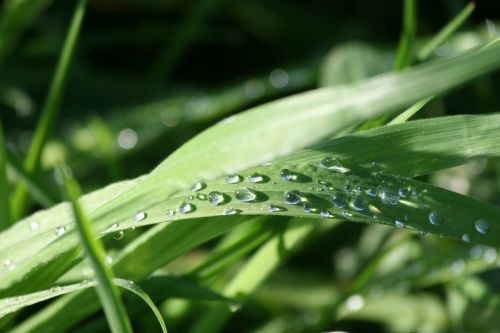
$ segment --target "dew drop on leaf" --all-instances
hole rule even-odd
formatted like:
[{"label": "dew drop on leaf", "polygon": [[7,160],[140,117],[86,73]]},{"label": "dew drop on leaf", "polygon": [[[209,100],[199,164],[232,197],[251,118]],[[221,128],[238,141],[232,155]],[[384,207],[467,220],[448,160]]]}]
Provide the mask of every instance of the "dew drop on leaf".
[{"label": "dew drop on leaf", "polygon": [[245,202],[250,202],[254,201],[257,197],[257,194],[253,191],[247,188],[243,188],[236,190],[234,193],[235,198],[240,201]]},{"label": "dew drop on leaf", "polygon": [[195,211],[196,207],[196,206],[190,203],[186,203],[184,202],[180,204],[178,208],[178,212],[182,214],[186,214]]},{"label": "dew drop on leaf", "polygon": [[221,192],[213,191],[208,194],[208,201],[209,201],[211,205],[216,206],[223,204],[225,201],[224,193],[223,195]]},{"label": "dew drop on leaf", "polygon": [[139,222],[144,220],[145,218],[146,220],[147,214],[144,212],[140,212],[136,214],[133,219],[135,222]]},{"label": "dew drop on leaf", "polygon": [[166,216],[171,217],[175,215],[175,211],[172,209],[170,209],[166,211],[165,214]]},{"label": "dew drop on leaf", "polygon": [[466,233],[467,234],[463,234],[461,238],[463,242],[468,243],[472,242],[471,241],[471,237],[470,235]]},{"label": "dew drop on leaf", "polygon": [[352,201],[352,205],[354,209],[358,211],[362,211],[366,209],[366,201],[365,197],[361,195],[356,195],[358,196],[353,196]]},{"label": "dew drop on leaf", "polygon": [[349,169],[345,168],[337,158],[332,156],[331,156],[324,158],[320,163],[320,167],[337,172],[344,173],[346,173],[350,171]]},{"label": "dew drop on leaf", "polygon": [[57,227],[56,227],[55,231],[55,235],[58,237],[63,235],[66,231],[66,227],[64,226],[59,226]]},{"label": "dew drop on leaf", "polygon": [[258,173],[253,173],[252,175],[248,176],[248,181],[252,183],[261,183],[265,181],[264,176]]},{"label": "dew drop on leaf", "polygon": [[230,184],[234,184],[239,183],[243,180],[243,177],[237,174],[233,175],[228,175],[226,178],[226,182]]},{"label": "dew drop on leaf", "polygon": [[119,240],[123,239],[125,234],[124,231],[119,231],[113,234],[113,239],[118,240]]},{"label": "dew drop on leaf", "polygon": [[398,204],[399,200],[399,194],[391,189],[387,188],[383,188],[378,192],[379,197],[383,203],[391,205],[395,205]]},{"label": "dew drop on leaf", "polygon": [[39,225],[39,223],[35,221],[32,221],[30,224],[29,228],[31,229],[29,230],[33,230],[31,231],[38,229]]},{"label": "dew drop on leaf", "polygon": [[398,228],[404,228],[405,226],[405,225],[402,221],[398,220],[395,221],[395,226]]},{"label": "dew drop on leaf", "polygon": [[207,195],[202,193],[198,193],[197,192],[196,197],[198,200],[203,200],[201,201],[207,200]]},{"label": "dew drop on leaf", "polygon": [[442,220],[442,219],[441,215],[437,212],[435,211],[431,211],[429,214],[428,218],[430,223],[433,225],[440,225]]},{"label": "dew drop on leaf", "polygon": [[475,225],[475,229],[481,234],[486,234],[490,227],[489,222],[483,219],[480,219],[476,221],[474,225]]},{"label": "dew drop on leaf", "polygon": [[287,181],[293,181],[297,180],[297,175],[288,169],[285,168],[280,171],[280,178]]},{"label": "dew drop on leaf", "polygon": [[301,200],[302,196],[300,192],[296,190],[291,190],[293,191],[289,191],[285,192],[284,199],[284,203],[292,205],[298,204]]},{"label": "dew drop on leaf", "polygon": [[282,207],[272,204],[270,206],[269,204],[268,211],[272,213],[277,212],[285,211],[286,209]]},{"label": "dew drop on leaf", "polygon": [[207,185],[205,183],[201,182],[198,182],[194,184],[191,189],[192,192],[197,192],[205,188],[206,188]]},{"label": "dew drop on leaf", "polygon": [[223,215],[235,215],[241,212],[242,211],[232,208],[225,208],[223,212]]}]

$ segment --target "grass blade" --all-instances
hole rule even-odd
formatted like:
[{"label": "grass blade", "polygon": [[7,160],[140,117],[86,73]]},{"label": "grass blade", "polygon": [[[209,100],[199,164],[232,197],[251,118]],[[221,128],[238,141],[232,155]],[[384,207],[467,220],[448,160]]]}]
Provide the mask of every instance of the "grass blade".
[{"label": "grass blade", "polygon": [[[54,126],[57,119],[70,63],[73,56],[85,12],[86,0],[79,0],[76,7],[57,66],[45,103],[42,109],[41,117],[39,121],[27,154],[24,166],[27,173],[33,173],[38,169],[43,148]],[[13,203],[13,216],[15,220],[19,219],[24,214],[27,197],[27,191],[24,185],[18,185],[14,192]]]},{"label": "grass blade", "polygon": [[415,38],[416,38],[417,22],[417,5],[415,0],[404,0],[403,30],[401,35],[397,53],[396,57],[396,61],[394,65],[394,70],[399,71],[410,66],[413,57]]},{"label": "grass blade", "polygon": [[424,45],[418,53],[418,59],[422,61],[426,59],[431,55],[433,51],[443,43],[458,29],[473,12],[475,7],[475,2],[469,2],[462,10],[457,16],[456,16],[448,23],[430,40]]},{"label": "grass blade", "polygon": [[71,202],[72,208],[75,218],[78,231],[86,253],[86,257],[90,260],[98,283],[96,288],[110,327],[113,332],[132,332],[131,325],[124,306],[120,297],[119,292],[112,282],[113,276],[112,270],[105,264],[105,251],[103,245],[95,236],[91,228],[91,223],[86,217],[78,201],[80,194],[80,190],[78,185],[75,180],[65,177],[65,171],[61,168],[58,173],[64,178],[65,191]]},{"label": "grass blade", "polygon": [[2,122],[0,120],[0,231],[8,228],[11,224],[11,217],[10,206],[9,197],[10,199],[9,190],[9,185],[7,177],[7,173],[6,166],[7,168],[6,146],[5,144],[2,126]]},{"label": "grass blade", "polygon": [[397,116],[391,120],[388,124],[388,125],[404,123],[408,120],[425,106],[429,102],[431,101],[433,97],[429,97],[421,100],[414,104]]}]

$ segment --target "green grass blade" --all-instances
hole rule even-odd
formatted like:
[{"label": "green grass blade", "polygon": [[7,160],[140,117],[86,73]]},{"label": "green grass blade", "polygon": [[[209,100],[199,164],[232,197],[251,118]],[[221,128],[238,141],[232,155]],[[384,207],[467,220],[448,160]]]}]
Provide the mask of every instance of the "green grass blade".
[{"label": "green grass blade", "polygon": [[[41,117],[39,121],[27,154],[24,166],[27,173],[33,173],[38,169],[43,148],[54,126],[57,119],[70,63],[73,56],[85,12],[86,0],[79,0],[76,7],[57,66],[46,100],[41,112]],[[14,204],[13,215],[15,220],[19,219],[24,213],[27,199],[27,192],[24,185],[18,185],[15,190],[13,200]]]},{"label": "green grass blade", "polygon": [[64,174],[64,170],[61,168],[58,173],[63,177],[66,192],[71,202],[72,208],[76,221],[76,225],[81,241],[86,252],[86,256],[91,262],[98,283],[96,288],[110,327],[113,332],[132,332],[131,325],[118,290],[112,282],[113,276],[112,270],[105,264],[105,251],[103,245],[95,236],[91,228],[91,223],[86,217],[78,201],[80,194],[80,190],[78,185],[75,180],[67,178]]},{"label": "green grass blade", "polygon": [[432,96],[421,100],[414,104],[397,116],[391,120],[388,124],[388,125],[397,124],[403,123],[407,121],[414,115],[419,111],[432,100]]},{"label": "green grass blade", "polygon": [[394,70],[399,71],[410,66],[413,57],[414,49],[414,45],[416,37],[417,23],[417,1],[413,0],[404,0],[403,30],[400,39],[397,53],[396,57],[396,61],[394,65]]},{"label": "green grass blade", "polygon": [[35,201],[44,207],[51,207],[61,200],[56,194],[52,192],[51,184],[46,184],[38,175],[34,174],[29,174],[25,171],[23,166],[21,162],[15,154],[8,148],[6,152],[8,163],[8,165],[12,170],[16,176],[16,180],[23,183],[29,191],[30,194]]},{"label": "green grass blade", "polygon": [[433,51],[443,43],[459,28],[472,13],[475,7],[475,2],[469,2],[460,12],[457,16],[456,16],[448,23],[430,40],[422,47],[418,53],[418,59],[422,61],[426,59],[431,55]]},{"label": "green grass blade", "polygon": [[[0,317],[19,310],[25,307],[60,296],[93,287],[98,288],[99,284],[98,279],[94,280],[85,280],[79,283],[62,286],[55,286],[49,289],[25,295],[17,296],[11,298],[3,299],[0,305]],[[140,297],[150,308],[156,317],[164,333],[168,332],[162,316],[155,304],[144,290],[130,280],[116,279],[116,278],[112,280],[113,285],[126,289]]]},{"label": "green grass blade", "polygon": [[9,187],[9,183],[7,177],[7,168],[6,146],[5,144],[2,126],[2,122],[0,120],[0,231],[8,228],[11,224],[11,220]]}]

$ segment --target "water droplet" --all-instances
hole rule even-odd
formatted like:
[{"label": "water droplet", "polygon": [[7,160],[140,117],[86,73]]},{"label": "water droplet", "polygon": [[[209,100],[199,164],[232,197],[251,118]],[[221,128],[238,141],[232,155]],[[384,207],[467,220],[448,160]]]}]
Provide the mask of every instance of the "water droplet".
[{"label": "water droplet", "polygon": [[188,200],[193,200],[194,198],[194,196],[193,195],[189,195],[188,198]]},{"label": "water droplet", "polygon": [[223,215],[235,215],[241,212],[241,210],[230,208],[225,208],[223,212]]},{"label": "water droplet", "polygon": [[302,195],[299,191],[295,190],[291,190],[293,191],[289,191],[285,192],[284,201],[284,203],[293,205],[297,204],[301,201],[302,197]]},{"label": "water droplet", "polygon": [[374,186],[369,185],[364,192],[370,196],[374,197],[376,196],[378,192],[376,187]]},{"label": "water droplet", "polygon": [[282,169],[280,172],[280,178],[287,181],[294,181],[298,179],[298,178],[297,174],[294,173],[288,169]]},{"label": "water droplet", "polygon": [[228,175],[226,178],[226,182],[230,184],[234,184],[239,183],[243,180],[243,177],[237,174],[233,175]]},{"label": "water droplet", "polygon": [[323,168],[337,172],[344,173],[346,173],[350,171],[350,170],[342,166],[341,162],[335,157],[331,156],[322,159],[319,165]]},{"label": "water droplet", "polygon": [[192,192],[197,192],[203,189],[207,186],[205,183],[201,182],[198,182],[194,184],[191,189]]},{"label": "water droplet", "polygon": [[30,227],[29,225],[30,230],[34,230],[38,229],[39,225],[39,223],[35,221],[31,221],[33,222],[30,222]]},{"label": "water droplet", "polygon": [[190,203],[183,202],[179,205],[178,210],[178,212],[182,214],[186,214],[192,212],[196,210],[196,206]]},{"label": "water droplet", "polygon": [[418,188],[414,187],[413,186],[410,192],[410,195],[415,198],[417,198],[421,197],[422,193]]},{"label": "water droplet", "polygon": [[175,215],[175,211],[172,209],[170,209],[166,211],[165,215],[169,217],[171,217]]},{"label": "water droplet", "polygon": [[489,229],[490,225],[489,222],[483,219],[479,219],[474,224],[477,231],[478,232],[481,234],[486,234]]},{"label": "water droplet", "polygon": [[63,235],[66,231],[66,227],[64,226],[58,226],[57,228],[56,226],[55,233],[57,237],[58,237]]},{"label": "water droplet", "polygon": [[342,208],[346,206],[348,200],[347,195],[345,192],[339,191],[335,191],[332,196],[331,198],[331,202],[338,208]]},{"label": "water droplet", "polygon": [[257,194],[253,191],[247,188],[243,188],[236,190],[234,193],[235,198],[240,201],[245,202],[250,202],[254,201],[257,197]]},{"label": "water droplet", "polygon": [[248,181],[252,183],[261,183],[265,181],[264,176],[260,174],[256,173],[251,174],[253,175],[248,176]]},{"label": "water droplet", "polygon": [[382,202],[386,204],[394,205],[398,204],[399,200],[399,194],[393,190],[386,188],[381,189],[378,194]]},{"label": "water droplet", "polygon": [[133,219],[135,222],[139,222],[144,220],[145,218],[146,220],[147,214],[144,212],[140,212],[136,214]]},{"label": "water droplet", "polygon": [[400,197],[405,198],[409,196],[411,192],[411,188],[407,186],[403,186],[399,188],[398,193]]},{"label": "water droplet", "polygon": [[269,204],[268,211],[272,213],[276,212],[280,212],[285,211],[287,210],[283,207],[271,204],[270,206]]},{"label": "water droplet", "polygon": [[113,239],[118,240],[119,240],[123,239],[125,234],[124,231],[119,231],[113,234]]},{"label": "water droplet", "polygon": [[463,234],[461,238],[463,242],[468,243],[472,242],[471,241],[471,236],[468,234]]},{"label": "water droplet", "polygon": [[352,201],[352,205],[354,209],[358,211],[362,211],[366,209],[366,200],[364,196],[360,195],[356,196],[353,196]]},{"label": "water droplet", "polygon": [[54,286],[50,288],[49,291],[49,292],[53,294],[56,293],[60,292],[63,289],[59,286]]},{"label": "water droplet", "polygon": [[208,194],[208,199],[211,205],[216,206],[223,204],[225,201],[225,197],[223,193],[215,191],[213,191]]},{"label": "water droplet", "polygon": [[207,200],[207,195],[202,193],[198,193],[197,192],[196,197],[198,200],[203,200],[201,201]]},{"label": "water droplet", "polygon": [[349,211],[345,210],[342,210],[341,213],[342,216],[347,217],[351,217],[352,215]]},{"label": "water droplet", "polygon": [[111,265],[113,263],[113,259],[112,256],[108,255],[105,257],[105,260],[106,264]]},{"label": "water droplet", "polygon": [[404,228],[405,226],[405,225],[402,221],[398,220],[395,221],[395,226],[398,228]]},{"label": "water droplet", "polygon": [[320,216],[324,218],[328,218],[332,216],[329,211],[325,210],[321,210],[320,212]]},{"label": "water droplet", "polygon": [[357,294],[349,297],[346,301],[346,307],[351,311],[357,311],[361,309],[364,305],[365,302],[363,296]]},{"label": "water droplet", "polygon": [[435,211],[431,211],[429,214],[428,219],[429,217],[429,222],[433,225],[440,225],[441,223],[442,218],[440,214],[439,213]]},{"label": "water droplet", "polygon": [[302,206],[304,211],[308,213],[314,213],[318,211],[318,208],[315,207],[310,204],[311,203],[305,202]]},{"label": "water droplet", "polygon": [[3,265],[8,266],[12,265],[13,261],[12,263],[12,259],[8,258],[7,258],[2,261]]}]

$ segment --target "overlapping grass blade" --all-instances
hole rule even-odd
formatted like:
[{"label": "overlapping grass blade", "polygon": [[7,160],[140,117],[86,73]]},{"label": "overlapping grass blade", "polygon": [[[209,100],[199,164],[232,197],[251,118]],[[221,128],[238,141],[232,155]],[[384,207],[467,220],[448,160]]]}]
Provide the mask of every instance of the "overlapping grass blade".
[{"label": "overlapping grass blade", "polygon": [[[57,119],[70,63],[75,49],[86,6],[86,0],[79,0],[73,16],[53,79],[44,105],[41,113],[41,117],[39,121],[24,164],[26,173],[33,173],[38,169],[43,148],[54,126]],[[27,191],[23,184],[19,184],[15,190],[13,198],[13,214],[15,221],[23,216],[25,208],[27,196]]]},{"label": "overlapping grass blade", "polygon": [[434,36],[423,46],[418,53],[418,59],[422,61],[426,59],[431,55],[433,51],[448,39],[465,21],[472,13],[475,7],[475,2],[469,2],[461,11]]},{"label": "overlapping grass blade", "polygon": [[78,201],[81,194],[79,186],[75,180],[71,179],[65,175],[65,169],[59,168],[59,174],[63,179],[66,193],[71,203],[73,213],[75,218],[77,229],[87,257],[91,264],[98,283],[96,288],[110,327],[113,332],[132,332],[131,324],[122,301],[118,290],[114,285],[112,281],[113,277],[113,273],[110,267],[105,264],[105,251],[102,244],[93,233],[91,223],[85,215]]}]

